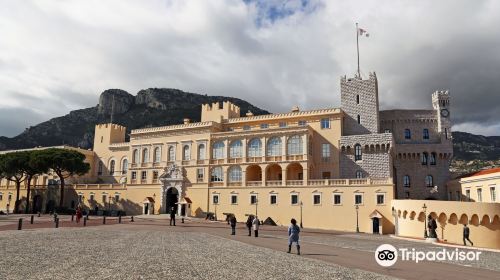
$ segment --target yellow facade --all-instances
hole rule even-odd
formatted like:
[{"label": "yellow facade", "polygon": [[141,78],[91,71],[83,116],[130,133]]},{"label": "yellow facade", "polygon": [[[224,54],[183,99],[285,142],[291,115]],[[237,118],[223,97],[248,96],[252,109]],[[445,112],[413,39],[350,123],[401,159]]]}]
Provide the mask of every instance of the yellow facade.
[{"label": "yellow facade", "polygon": [[500,186],[500,168],[494,168],[492,169],[484,170],[469,174],[448,182],[448,196],[449,200],[464,201],[484,202],[499,203],[498,195]]}]

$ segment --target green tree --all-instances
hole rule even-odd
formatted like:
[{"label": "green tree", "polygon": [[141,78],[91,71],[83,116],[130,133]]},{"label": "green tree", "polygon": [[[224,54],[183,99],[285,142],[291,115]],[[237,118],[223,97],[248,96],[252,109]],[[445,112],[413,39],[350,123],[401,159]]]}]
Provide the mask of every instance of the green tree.
[{"label": "green tree", "polygon": [[60,181],[60,198],[59,207],[63,207],[64,197],[65,179],[72,176],[77,175],[81,176],[87,173],[90,169],[90,165],[84,162],[86,156],[79,152],[74,150],[53,148],[48,148],[50,149],[41,150],[37,157],[40,162],[44,164],[48,167],[59,177]]},{"label": "green tree", "polygon": [[19,200],[20,193],[20,189],[21,183],[26,180],[26,171],[28,168],[28,164],[30,157],[30,152],[26,151],[22,151],[20,152],[16,152],[8,153],[3,155],[0,161],[0,168],[1,172],[6,179],[15,183],[16,185],[16,198],[14,208],[14,213],[18,213],[19,209],[20,199]]},{"label": "green tree", "polygon": [[32,179],[36,176],[48,173],[49,169],[49,164],[44,156],[42,151],[38,150],[34,150],[29,153],[29,159],[28,163],[25,167],[25,173],[27,185],[27,202],[25,210],[25,213],[29,213],[30,209],[30,199],[31,185]]}]

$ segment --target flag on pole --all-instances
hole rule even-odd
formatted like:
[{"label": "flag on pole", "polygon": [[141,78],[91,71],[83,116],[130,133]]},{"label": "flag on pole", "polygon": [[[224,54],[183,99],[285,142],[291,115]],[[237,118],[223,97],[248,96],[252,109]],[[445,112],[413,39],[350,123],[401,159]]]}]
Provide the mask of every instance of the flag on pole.
[{"label": "flag on pole", "polygon": [[358,32],[360,36],[364,36],[363,35],[366,37],[369,37],[369,33],[364,29],[360,28],[358,28]]}]

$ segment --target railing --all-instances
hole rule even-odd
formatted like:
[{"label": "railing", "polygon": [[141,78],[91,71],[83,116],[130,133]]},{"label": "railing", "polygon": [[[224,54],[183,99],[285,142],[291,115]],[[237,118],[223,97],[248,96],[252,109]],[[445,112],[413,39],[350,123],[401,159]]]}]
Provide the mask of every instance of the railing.
[{"label": "railing", "polygon": [[287,186],[298,186],[303,185],[304,181],[302,180],[287,180],[286,183]]},{"label": "railing", "polygon": [[221,187],[225,184],[222,182],[212,182],[209,184],[213,187]]},{"label": "railing", "polygon": [[147,180],[145,179],[141,179],[141,184],[146,184],[147,182]]},{"label": "railing", "polygon": [[117,184],[72,184],[73,188],[76,189],[121,189],[125,188],[125,185]]},{"label": "railing", "polygon": [[229,158],[228,161],[228,163],[239,163],[243,162],[243,159],[241,158]]},{"label": "railing", "polygon": [[260,186],[262,185],[262,181],[247,181],[246,184],[246,186]]},{"label": "railing", "polygon": [[281,186],[282,184],[282,180],[270,180],[266,181],[266,186]]},{"label": "railing", "polygon": [[131,163],[131,167],[133,168],[137,167],[137,163]]},{"label": "railing", "polygon": [[137,179],[131,179],[130,182],[132,184],[136,184],[137,183]]},{"label": "railing", "polygon": [[266,159],[266,161],[282,161],[282,156],[267,156]]},{"label": "railing", "polygon": [[225,159],[211,159],[210,162],[212,164],[224,164]]},{"label": "railing", "polygon": [[161,162],[154,162],[153,165],[153,167],[157,167],[161,165]]},{"label": "railing", "polygon": [[158,179],[154,179],[153,178],[152,183],[155,184],[159,183],[159,180]]},{"label": "railing", "polygon": [[183,165],[189,165],[190,164],[190,160],[184,160],[180,163]]},{"label": "railing", "polygon": [[241,186],[242,184],[242,182],[230,182],[229,181],[228,186]]},{"label": "railing", "polygon": [[245,161],[251,163],[254,162],[262,162],[262,157],[247,157],[247,161]]},{"label": "railing", "polygon": [[286,158],[286,160],[291,161],[299,160],[303,160],[304,159],[304,155],[287,155]]},{"label": "railing", "polygon": [[205,160],[197,160],[197,164],[200,165],[205,164]]},{"label": "railing", "polygon": [[150,164],[147,162],[143,162],[142,164],[141,162],[141,167],[146,167]]}]

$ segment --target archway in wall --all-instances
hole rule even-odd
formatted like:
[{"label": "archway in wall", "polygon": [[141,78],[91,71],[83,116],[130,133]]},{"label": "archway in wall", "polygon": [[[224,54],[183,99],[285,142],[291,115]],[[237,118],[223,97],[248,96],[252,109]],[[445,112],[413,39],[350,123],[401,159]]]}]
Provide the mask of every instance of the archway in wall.
[{"label": "archway in wall", "polygon": [[303,180],[303,168],[301,164],[299,163],[290,163],[292,164],[288,165],[286,172],[287,172],[287,180]]},{"label": "archway in wall", "polygon": [[273,164],[267,167],[266,176],[266,180],[271,181],[275,181],[282,180],[282,169],[280,165],[276,164]]},{"label": "archway in wall", "polygon": [[171,187],[167,190],[166,195],[166,206],[165,213],[171,213],[173,207],[173,211],[177,213],[179,194],[176,188],[175,187]]},{"label": "archway in wall", "polygon": [[246,180],[247,182],[252,181],[262,181],[262,170],[260,166],[258,165],[251,165],[247,167],[246,172]]}]

